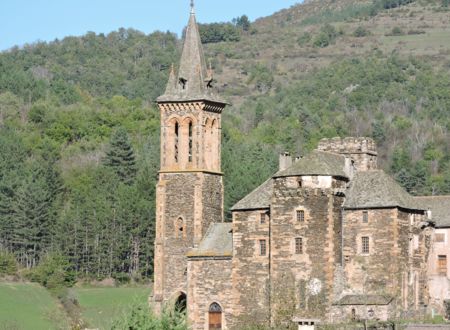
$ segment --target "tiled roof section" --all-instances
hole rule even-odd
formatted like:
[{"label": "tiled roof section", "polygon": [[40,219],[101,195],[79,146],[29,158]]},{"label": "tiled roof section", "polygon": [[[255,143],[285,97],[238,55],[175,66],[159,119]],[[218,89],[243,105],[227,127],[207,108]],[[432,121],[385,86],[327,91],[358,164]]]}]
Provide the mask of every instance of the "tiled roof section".
[{"label": "tiled roof section", "polygon": [[347,176],[344,170],[345,166],[345,157],[341,155],[333,153],[320,151],[315,150],[303,158],[297,161],[290,167],[275,174],[274,177],[300,176],[303,175],[321,175],[328,176],[347,177]]},{"label": "tiled roof section", "polygon": [[246,210],[265,209],[270,207],[270,202],[273,191],[273,182],[271,178],[266,181],[237,203],[230,209],[233,211],[242,210]]},{"label": "tiled roof section", "polygon": [[397,182],[383,171],[381,170],[372,170],[370,171],[364,171],[356,172],[347,191],[346,200],[344,204],[344,208],[351,209],[371,208],[390,207],[398,207],[415,210],[423,210],[414,200],[412,196],[407,193]]},{"label": "tiled roof section", "polygon": [[419,206],[425,209],[431,209],[432,219],[436,223],[436,227],[446,228],[450,228],[450,196],[421,196],[419,197],[415,197],[414,199]]},{"label": "tiled roof section", "polygon": [[347,295],[343,297],[334,305],[389,305],[393,299],[392,297],[380,295]]},{"label": "tiled roof section", "polygon": [[211,224],[199,246],[198,247],[188,252],[187,257],[232,257],[232,223],[214,223]]},{"label": "tiled roof section", "polygon": [[186,29],[184,45],[180,62],[178,75],[177,76],[172,68],[165,93],[156,100],[159,102],[175,102],[201,100],[207,100],[220,103],[226,103],[214,95],[212,85],[213,80],[212,71],[207,69],[199,32],[195,16],[195,12],[191,11],[190,18]]}]

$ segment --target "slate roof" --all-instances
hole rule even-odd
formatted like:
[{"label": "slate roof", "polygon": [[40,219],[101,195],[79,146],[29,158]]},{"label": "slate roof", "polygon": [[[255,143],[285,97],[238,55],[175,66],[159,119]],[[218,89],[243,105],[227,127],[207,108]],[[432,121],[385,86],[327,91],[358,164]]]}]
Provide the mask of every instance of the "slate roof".
[{"label": "slate roof", "polygon": [[435,223],[437,227],[446,228],[450,228],[450,196],[421,196],[419,197],[415,197],[414,199],[420,207],[426,209],[430,209],[432,214],[432,219]]},{"label": "slate roof", "polygon": [[[220,103],[226,103],[213,93],[213,89],[207,86],[213,82],[212,70],[208,70],[206,64],[194,10],[192,9],[189,21],[186,28],[185,39],[180,64],[179,71],[177,76],[173,67],[171,71],[165,93],[161,96],[157,98],[157,102],[179,102],[186,101],[207,100]],[[181,81],[185,81],[185,86],[183,89]]]},{"label": "slate roof", "polygon": [[356,172],[351,182],[346,194],[346,199],[344,203],[344,208],[350,209],[396,207],[417,210],[425,210],[416,204],[413,197],[406,192],[397,182],[383,171],[381,170],[372,170],[370,171],[366,171]]},{"label": "slate roof", "polygon": [[187,257],[232,257],[232,223],[212,223],[208,229],[203,239],[197,248],[193,249],[187,253]]},{"label": "slate roof", "polygon": [[231,208],[232,211],[241,210],[246,210],[265,209],[270,207],[270,202],[273,191],[273,181],[271,177],[270,179],[266,181],[258,187],[237,203]]},{"label": "slate roof", "polygon": [[347,295],[343,297],[339,300],[339,301],[334,304],[336,305],[389,305],[393,298],[388,296],[376,295]]},{"label": "slate roof", "polygon": [[295,163],[287,169],[277,172],[274,176],[274,178],[278,177],[282,177],[306,175],[321,175],[326,176],[347,177],[347,176],[344,170],[345,166],[345,157],[341,155],[322,151],[315,150]]}]

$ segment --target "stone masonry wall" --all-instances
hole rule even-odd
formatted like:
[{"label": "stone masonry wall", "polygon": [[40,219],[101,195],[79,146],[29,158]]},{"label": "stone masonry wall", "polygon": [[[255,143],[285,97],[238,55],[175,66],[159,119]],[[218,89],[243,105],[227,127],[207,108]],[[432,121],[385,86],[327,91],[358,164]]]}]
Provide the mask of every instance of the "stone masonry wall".
[{"label": "stone masonry wall", "polygon": [[356,169],[363,171],[377,169],[377,147],[375,142],[372,138],[361,137],[357,138],[353,137],[323,139],[320,141],[317,150],[324,151],[346,155],[353,159]]},{"label": "stone masonry wall", "polygon": [[[332,301],[335,264],[340,262],[340,249],[341,227],[340,208],[343,201],[343,197],[338,196],[335,189],[342,188],[344,181],[333,179],[328,188],[300,188],[292,184],[300,178],[277,178],[274,182],[274,193],[271,210],[272,219],[271,226],[271,264],[272,316],[275,323],[281,320],[281,314],[292,313],[298,316],[302,316],[323,318],[324,314],[329,308]],[[295,238],[302,238],[303,248],[303,253],[297,254],[295,250]],[[296,210],[304,211],[305,221],[297,221]]]},{"label": "stone masonry wall", "polygon": [[229,325],[233,307],[231,300],[231,258],[214,259],[212,258],[190,258],[188,262],[188,312],[189,322],[192,330],[208,330],[209,314],[208,315],[209,308],[212,303],[218,303],[222,309],[222,329],[230,329]]},{"label": "stone masonry wall", "polygon": [[[240,324],[253,322],[260,323],[269,322],[269,316],[270,301],[269,292],[269,253],[270,249],[269,236],[269,215],[268,210],[261,210],[233,212],[233,250],[232,273],[232,291],[231,300],[233,307],[233,327],[239,329]],[[260,240],[266,240],[266,255],[260,256]],[[261,224],[261,214],[265,214],[265,222]]]},{"label": "stone masonry wall", "polygon": [[202,228],[201,233],[201,238],[203,238],[211,223],[216,223],[223,222],[223,198],[224,194],[223,189],[223,177],[218,174],[212,174],[204,173],[203,176],[202,185],[202,189],[196,193],[200,195],[197,200],[202,200],[202,210],[201,217],[199,220]]},{"label": "stone masonry wall", "polygon": [[[420,304],[427,300],[426,293],[426,267],[424,263],[427,259],[426,234],[418,225],[422,216],[398,210],[396,207],[388,209],[346,210],[344,217],[344,266],[349,291],[342,293],[387,295],[394,297],[393,308],[397,310],[398,315],[403,310],[417,310]],[[362,237],[369,237],[369,253],[362,253]],[[368,223],[363,222],[363,211],[368,211]]]},{"label": "stone masonry wall", "polygon": [[187,260],[186,253],[200,242],[211,222],[222,222],[222,175],[207,174],[199,172],[187,173],[161,173],[158,186],[157,209],[157,227],[155,261],[155,300],[161,305],[170,301],[175,301],[181,293],[186,293],[187,287]]}]

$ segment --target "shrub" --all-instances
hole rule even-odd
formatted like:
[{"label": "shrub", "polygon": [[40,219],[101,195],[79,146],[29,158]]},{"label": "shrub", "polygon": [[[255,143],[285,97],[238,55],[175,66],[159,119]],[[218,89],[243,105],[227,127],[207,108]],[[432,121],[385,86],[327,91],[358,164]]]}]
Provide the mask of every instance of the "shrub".
[{"label": "shrub", "polygon": [[133,303],[124,314],[114,321],[111,330],[128,329],[151,330],[187,330],[188,328],[185,314],[177,312],[173,310],[165,310],[160,316],[156,316],[146,303]]},{"label": "shrub", "polygon": [[342,31],[338,33],[333,25],[327,24],[325,24],[321,29],[319,34],[315,38],[313,43],[315,47],[322,48],[324,48],[335,42],[336,39],[339,34],[343,34],[343,32]]},{"label": "shrub", "polygon": [[308,44],[311,40],[311,34],[308,32],[304,32],[298,39],[298,43],[300,46],[304,46]]},{"label": "shrub", "polygon": [[71,287],[75,282],[75,275],[69,262],[65,257],[59,254],[53,254],[45,257],[38,266],[27,273],[26,277],[33,282],[37,282],[49,289],[57,291],[60,289],[67,287]]},{"label": "shrub", "polygon": [[0,254],[0,276],[9,275],[14,275],[16,274],[18,269],[16,260],[13,254],[10,253],[5,251],[1,251]]},{"label": "shrub", "polygon": [[399,27],[394,27],[391,32],[390,35],[395,36],[400,36],[404,34],[403,30]]},{"label": "shrub", "polygon": [[360,26],[354,31],[353,36],[358,37],[364,37],[369,35],[370,33],[367,29],[361,26]]}]

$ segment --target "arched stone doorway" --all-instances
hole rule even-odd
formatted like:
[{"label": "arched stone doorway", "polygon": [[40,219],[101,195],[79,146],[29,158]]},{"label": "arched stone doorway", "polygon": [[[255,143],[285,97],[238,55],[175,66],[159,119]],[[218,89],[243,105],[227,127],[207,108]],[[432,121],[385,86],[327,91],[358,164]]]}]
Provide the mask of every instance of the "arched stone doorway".
[{"label": "arched stone doorway", "polygon": [[221,330],[222,328],[222,309],[220,305],[219,304],[214,302],[210,305],[209,310],[209,325],[208,329],[211,330]]},{"label": "arched stone doorway", "polygon": [[178,312],[182,313],[186,312],[187,306],[187,298],[185,293],[181,293],[175,302],[175,310]]}]

